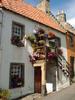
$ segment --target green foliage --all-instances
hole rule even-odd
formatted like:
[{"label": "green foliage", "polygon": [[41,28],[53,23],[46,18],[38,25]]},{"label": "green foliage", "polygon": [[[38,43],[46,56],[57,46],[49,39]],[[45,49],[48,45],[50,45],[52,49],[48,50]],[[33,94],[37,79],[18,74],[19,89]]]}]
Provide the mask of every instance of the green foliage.
[{"label": "green foliage", "polygon": [[27,39],[32,43],[34,43],[36,39],[35,38],[35,37],[31,35],[32,36],[28,36]]},{"label": "green foliage", "polygon": [[10,98],[10,94],[9,90],[4,89],[0,89],[0,98],[3,100],[8,100],[9,96]]},{"label": "green foliage", "polygon": [[51,41],[49,42],[50,48],[54,49],[55,47],[55,43]]},{"label": "green foliage", "polygon": [[40,40],[39,43],[44,45],[45,43],[45,41],[44,40]]}]

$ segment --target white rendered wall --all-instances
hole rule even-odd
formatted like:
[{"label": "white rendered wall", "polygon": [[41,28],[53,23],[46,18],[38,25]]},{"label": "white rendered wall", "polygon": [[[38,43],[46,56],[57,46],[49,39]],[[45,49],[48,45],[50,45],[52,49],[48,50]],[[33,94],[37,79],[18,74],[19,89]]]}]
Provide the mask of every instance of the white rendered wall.
[{"label": "white rendered wall", "polygon": [[[25,33],[26,35],[31,34],[33,34],[33,30],[35,27],[35,25],[38,26],[38,23],[32,21],[26,18],[20,16],[16,14],[6,11],[6,12],[4,11],[3,19],[3,23],[2,38],[2,42],[1,40],[2,46],[2,56],[1,61],[2,59],[1,64],[2,62],[1,67],[1,73],[0,84],[1,88],[9,89],[9,75],[10,67],[10,63],[14,62],[21,63],[25,63],[25,83],[23,88],[12,89],[11,92],[12,93],[11,97],[15,98],[26,94],[29,93],[33,93],[34,91],[34,69],[32,65],[29,60],[29,53],[32,53],[29,51],[32,51],[31,46],[30,48],[29,42],[26,42],[26,46],[21,48],[19,48],[11,44],[11,39],[12,29],[11,31],[12,27],[12,21],[14,21],[22,24],[25,25]],[[40,25],[43,29],[53,31],[57,36],[61,38],[61,43],[64,53],[64,54],[67,59],[66,43],[66,39],[65,35],[61,34],[60,32],[54,31],[52,29],[40,24]]]}]

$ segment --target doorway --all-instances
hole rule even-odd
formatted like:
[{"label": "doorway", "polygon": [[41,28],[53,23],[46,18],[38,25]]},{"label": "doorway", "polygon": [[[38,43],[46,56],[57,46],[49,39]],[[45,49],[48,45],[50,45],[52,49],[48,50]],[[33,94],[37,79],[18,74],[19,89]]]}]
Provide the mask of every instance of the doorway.
[{"label": "doorway", "polygon": [[37,93],[41,93],[41,67],[35,67],[34,70],[34,92]]},{"label": "doorway", "polygon": [[70,58],[71,70],[71,78],[75,77],[74,76],[74,57],[71,56]]}]

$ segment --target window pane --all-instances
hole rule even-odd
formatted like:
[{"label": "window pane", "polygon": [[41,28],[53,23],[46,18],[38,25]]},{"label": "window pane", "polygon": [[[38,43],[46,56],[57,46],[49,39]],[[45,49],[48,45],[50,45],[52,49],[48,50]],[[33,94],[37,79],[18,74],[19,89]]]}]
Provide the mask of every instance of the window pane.
[{"label": "window pane", "polygon": [[24,73],[23,75],[24,71],[24,64],[22,64],[12,63],[10,67],[10,88],[15,88],[19,87],[24,86]]},{"label": "window pane", "polygon": [[74,45],[74,38],[73,37],[75,36],[71,35],[69,37],[70,48],[71,47],[75,46]]},{"label": "window pane", "polygon": [[23,25],[18,24],[16,23],[11,24],[13,25],[12,28],[13,26],[12,31],[14,36],[15,35],[22,37],[23,31],[21,30],[25,30],[24,29]]}]

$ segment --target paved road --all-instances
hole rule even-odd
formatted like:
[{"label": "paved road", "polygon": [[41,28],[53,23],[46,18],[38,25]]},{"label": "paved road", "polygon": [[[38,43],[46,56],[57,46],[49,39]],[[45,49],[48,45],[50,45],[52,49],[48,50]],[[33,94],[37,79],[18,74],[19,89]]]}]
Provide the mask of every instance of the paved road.
[{"label": "paved road", "polygon": [[64,89],[58,92],[52,93],[45,97],[40,100],[75,100],[75,84],[74,84],[72,85],[71,86]]},{"label": "paved road", "polygon": [[33,94],[26,97],[20,100],[75,100],[75,84],[72,85],[62,90],[57,92],[51,93],[48,95],[44,97],[40,95],[42,94]]}]

